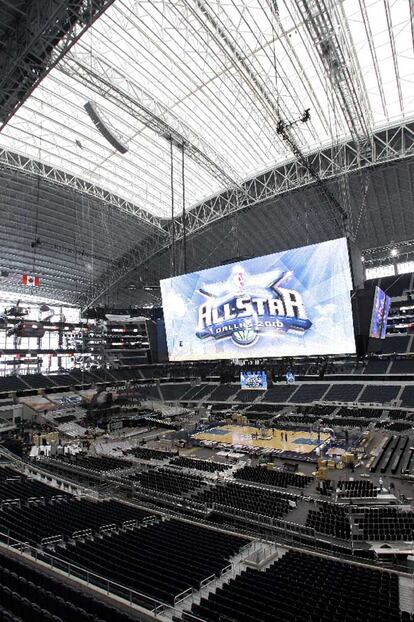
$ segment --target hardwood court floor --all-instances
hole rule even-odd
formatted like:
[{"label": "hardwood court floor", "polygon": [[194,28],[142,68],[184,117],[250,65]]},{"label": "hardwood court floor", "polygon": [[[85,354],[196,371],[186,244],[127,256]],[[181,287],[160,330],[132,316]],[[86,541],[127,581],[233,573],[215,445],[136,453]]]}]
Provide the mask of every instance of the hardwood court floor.
[{"label": "hardwood court floor", "polygon": [[[294,451],[300,453],[309,453],[316,449],[317,446],[329,439],[329,434],[325,433],[320,433],[320,440],[319,442],[317,432],[280,430],[276,428],[266,428],[266,435],[270,438],[260,439],[260,429],[252,426],[227,425],[194,434],[193,438],[198,440],[209,441],[225,444],[234,447],[242,445],[261,448],[269,448],[287,451]],[[285,436],[287,433],[287,441]]]}]

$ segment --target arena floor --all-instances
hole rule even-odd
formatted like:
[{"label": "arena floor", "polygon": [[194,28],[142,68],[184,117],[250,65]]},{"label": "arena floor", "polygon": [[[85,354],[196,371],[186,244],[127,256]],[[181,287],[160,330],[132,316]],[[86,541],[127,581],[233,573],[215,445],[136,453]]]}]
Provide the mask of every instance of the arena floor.
[{"label": "arena floor", "polygon": [[287,431],[274,428],[266,428],[264,436],[259,428],[250,426],[230,425],[226,425],[215,428],[212,428],[207,431],[194,434],[192,438],[202,441],[208,441],[225,444],[234,447],[242,445],[261,448],[270,448],[285,451],[292,451],[305,454],[313,451],[320,445],[324,444],[330,437],[328,433],[321,433],[319,441],[317,432],[299,431]]}]

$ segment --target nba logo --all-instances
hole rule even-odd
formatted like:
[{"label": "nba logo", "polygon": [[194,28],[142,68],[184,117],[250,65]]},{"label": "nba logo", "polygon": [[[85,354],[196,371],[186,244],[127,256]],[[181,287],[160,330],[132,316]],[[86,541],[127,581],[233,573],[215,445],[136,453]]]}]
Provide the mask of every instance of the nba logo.
[{"label": "nba logo", "polygon": [[238,290],[244,290],[245,286],[246,276],[244,271],[240,267],[236,267],[238,268],[235,268],[232,275],[233,281],[235,285]]}]

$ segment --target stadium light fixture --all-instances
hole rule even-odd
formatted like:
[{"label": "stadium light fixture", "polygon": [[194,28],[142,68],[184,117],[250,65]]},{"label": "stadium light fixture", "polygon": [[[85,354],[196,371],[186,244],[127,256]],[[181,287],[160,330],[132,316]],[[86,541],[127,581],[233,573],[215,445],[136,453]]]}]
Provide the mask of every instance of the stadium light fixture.
[{"label": "stadium light fixture", "polygon": [[396,248],[392,248],[390,252],[391,256],[392,257],[396,257],[398,253],[397,249]]}]

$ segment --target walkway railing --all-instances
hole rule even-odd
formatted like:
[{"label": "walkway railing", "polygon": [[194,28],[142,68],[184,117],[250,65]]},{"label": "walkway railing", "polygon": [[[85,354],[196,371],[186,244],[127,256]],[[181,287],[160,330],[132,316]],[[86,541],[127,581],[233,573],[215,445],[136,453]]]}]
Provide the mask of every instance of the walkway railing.
[{"label": "walkway railing", "polygon": [[[98,574],[54,556],[47,552],[39,550],[27,542],[23,542],[11,537],[9,533],[0,531],[0,545],[6,546],[24,557],[29,557],[52,568],[61,572],[69,578],[77,578],[107,594],[123,599],[129,603],[148,611],[156,617],[166,611],[171,611],[177,614],[182,611],[175,608],[178,604],[191,597],[189,605],[193,603],[193,596],[198,590],[191,587],[175,596],[173,605],[158,600],[137,591],[124,586]],[[232,565],[221,570],[218,576],[212,575],[201,582],[199,587],[207,585],[213,581],[217,581]],[[205,622],[196,616],[191,616],[196,622]]]}]

